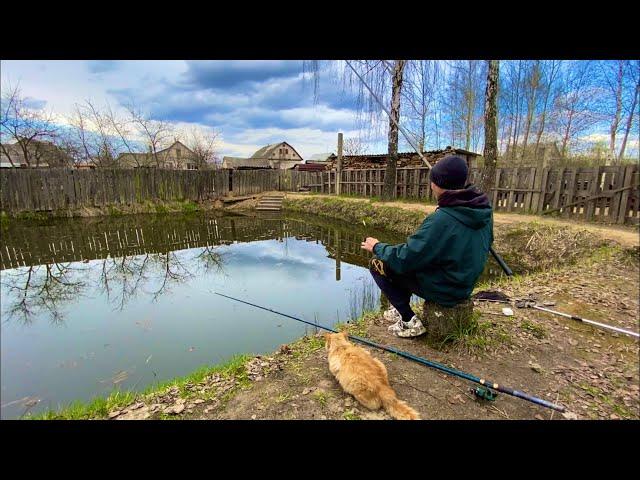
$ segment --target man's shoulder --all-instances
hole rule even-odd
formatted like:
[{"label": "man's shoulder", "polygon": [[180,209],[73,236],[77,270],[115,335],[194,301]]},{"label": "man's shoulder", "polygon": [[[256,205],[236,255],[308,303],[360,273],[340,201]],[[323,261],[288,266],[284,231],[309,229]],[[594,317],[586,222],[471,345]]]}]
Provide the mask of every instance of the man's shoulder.
[{"label": "man's shoulder", "polygon": [[426,216],[423,222],[423,224],[429,222],[431,223],[441,221],[445,219],[446,219],[447,215],[442,211],[442,207],[439,207],[431,213]]}]

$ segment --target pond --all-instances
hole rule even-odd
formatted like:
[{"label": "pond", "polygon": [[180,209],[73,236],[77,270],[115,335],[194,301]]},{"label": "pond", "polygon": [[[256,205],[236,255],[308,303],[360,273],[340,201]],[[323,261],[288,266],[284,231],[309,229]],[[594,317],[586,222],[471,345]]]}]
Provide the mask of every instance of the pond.
[{"label": "pond", "polygon": [[[390,243],[404,242],[403,236],[321,218],[289,213],[235,215],[210,213],[183,215],[146,215],[84,219],[56,219],[45,223],[13,222],[3,230],[0,249],[1,313],[1,418],[8,419],[62,406],[73,401],[108,395],[113,389],[142,390],[155,383],[191,373],[200,366],[224,362],[237,354],[267,354],[315,329],[307,325],[212,294],[216,291],[327,326],[357,318],[365,310],[377,307],[380,295],[366,268],[370,255],[359,248],[361,240],[368,234]],[[489,262],[485,276],[494,274],[496,267]]]}]

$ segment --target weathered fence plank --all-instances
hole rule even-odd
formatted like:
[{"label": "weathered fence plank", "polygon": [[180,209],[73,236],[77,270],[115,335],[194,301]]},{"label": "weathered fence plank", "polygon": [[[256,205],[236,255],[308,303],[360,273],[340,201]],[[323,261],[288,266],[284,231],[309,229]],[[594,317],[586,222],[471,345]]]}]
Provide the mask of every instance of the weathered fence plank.
[{"label": "weathered fence plank", "polygon": [[[185,171],[150,169],[117,170],[27,169],[3,169],[0,173],[0,208],[8,212],[60,210],[85,207],[131,204],[157,200],[174,201],[179,200],[206,201],[229,195],[241,196],[276,190],[296,192],[301,190],[335,194],[338,180],[342,193],[368,197],[381,195],[384,181],[384,168],[369,169],[344,169],[339,180],[335,171],[308,172],[292,170],[211,170]],[[591,168],[496,168],[494,190],[488,194],[496,211],[538,213],[559,209],[563,217],[594,221],[637,224],[640,219],[639,165]],[[403,167],[396,170],[396,197],[435,200],[430,187],[429,169],[422,167]],[[481,169],[470,169],[469,181],[475,183],[481,176]]]}]

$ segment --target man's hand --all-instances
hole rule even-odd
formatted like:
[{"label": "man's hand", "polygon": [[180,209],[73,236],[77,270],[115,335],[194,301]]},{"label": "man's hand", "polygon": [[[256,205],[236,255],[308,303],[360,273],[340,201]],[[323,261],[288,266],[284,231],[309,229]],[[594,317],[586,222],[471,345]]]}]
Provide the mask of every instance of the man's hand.
[{"label": "man's hand", "polygon": [[367,251],[372,252],[374,247],[379,241],[376,239],[371,237],[367,237],[365,241],[361,243],[361,248]]}]

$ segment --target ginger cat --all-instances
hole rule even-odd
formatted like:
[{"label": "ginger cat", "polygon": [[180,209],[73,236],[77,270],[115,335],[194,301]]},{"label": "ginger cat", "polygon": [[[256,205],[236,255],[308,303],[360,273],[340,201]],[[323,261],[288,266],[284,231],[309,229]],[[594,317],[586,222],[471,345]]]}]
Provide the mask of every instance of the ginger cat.
[{"label": "ginger cat", "polygon": [[372,410],[376,410],[382,407],[395,419],[406,420],[420,419],[419,414],[403,401],[399,400],[388,382],[387,371],[384,364],[370,355],[368,351],[349,342],[346,331],[334,334],[325,334],[325,347],[328,352],[329,369],[346,392],[352,395],[365,407]]}]

